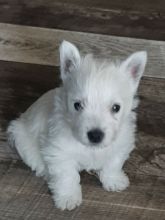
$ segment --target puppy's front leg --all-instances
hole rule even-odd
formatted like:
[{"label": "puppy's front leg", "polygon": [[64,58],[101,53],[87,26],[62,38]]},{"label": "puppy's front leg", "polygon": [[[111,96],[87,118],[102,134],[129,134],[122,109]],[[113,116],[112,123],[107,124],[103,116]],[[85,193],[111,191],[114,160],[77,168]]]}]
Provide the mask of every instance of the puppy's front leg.
[{"label": "puppy's front leg", "polygon": [[54,164],[54,167],[51,166],[50,179],[48,183],[51,190],[53,194],[53,198],[55,202],[57,208],[59,208],[63,210],[66,209],[71,210],[80,205],[82,201],[82,195],[80,183],[80,176],[78,171],[72,163],[73,162],[60,162],[59,160],[59,163]]},{"label": "puppy's front leg", "polygon": [[127,176],[122,169],[123,165],[125,161],[125,159],[124,155],[117,155],[109,160],[109,161],[105,163],[102,169],[99,173],[100,180],[102,183],[105,190],[110,191],[121,191],[125,189],[129,186],[129,180]]}]

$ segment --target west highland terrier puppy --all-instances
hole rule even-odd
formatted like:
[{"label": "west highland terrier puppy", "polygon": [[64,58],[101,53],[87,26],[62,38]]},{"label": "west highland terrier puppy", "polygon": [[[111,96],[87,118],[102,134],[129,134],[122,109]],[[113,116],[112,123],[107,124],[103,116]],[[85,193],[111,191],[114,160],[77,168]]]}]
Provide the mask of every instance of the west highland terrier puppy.
[{"label": "west highland terrier puppy", "polygon": [[8,129],[9,139],[15,146],[19,154],[25,163],[38,175],[46,177],[48,185],[51,190],[56,206],[62,210],[66,209],[71,210],[80,205],[82,201],[82,196],[79,172],[83,170],[89,171],[94,170],[97,174],[105,190],[110,191],[119,191],[123,190],[129,186],[129,179],[122,169],[124,162],[128,159],[130,152],[134,149],[136,121],[136,115],[134,110],[137,106],[137,101],[135,98],[140,79],[144,71],[147,59],[147,55],[145,51],[137,52],[131,55],[125,60],[121,62],[111,62],[108,60],[100,60],[95,58],[90,54],[82,56],[77,48],[72,44],[64,40],[60,47],[60,63],[62,84],[59,88],[49,91],[40,98],[24,113],[17,119],[11,122]]}]

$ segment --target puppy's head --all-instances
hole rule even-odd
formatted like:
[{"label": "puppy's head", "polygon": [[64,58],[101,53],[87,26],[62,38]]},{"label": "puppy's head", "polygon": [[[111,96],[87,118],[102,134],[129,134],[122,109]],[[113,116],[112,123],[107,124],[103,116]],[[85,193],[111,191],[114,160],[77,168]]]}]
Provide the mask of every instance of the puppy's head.
[{"label": "puppy's head", "polygon": [[81,56],[78,49],[72,44],[66,41],[63,41],[60,47],[60,56],[61,76],[65,93],[66,116],[75,137],[78,140],[86,146],[105,147],[111,144],[116,137],[123,124],[127,119],[131,113],[134,103],[134,99],[139,83],[141,77],[144,71],[147,59],[147,55],[145,51],[135,53],[130,56],[124,61],[120,63],[114,63],[107,60],[95,60],[92,55]]}]

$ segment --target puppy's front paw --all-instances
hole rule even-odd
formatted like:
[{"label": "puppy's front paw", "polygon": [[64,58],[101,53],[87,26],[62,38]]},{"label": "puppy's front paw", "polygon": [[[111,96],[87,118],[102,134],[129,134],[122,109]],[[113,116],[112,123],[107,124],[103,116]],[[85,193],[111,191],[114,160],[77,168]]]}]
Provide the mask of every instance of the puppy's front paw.
[{"label": "puppy's front paw", "polygon": [[55,203],[57,208],[61,209],[62,210],[66,210],[64,209],[71,210],[75,208],[81,204],[82,200],[82,194],[80,185],[77,189],[73,190],[73,189],[69,192],[65,192],[65,191],[64,189],[63,193],[58,193],[58,191],[54,197]]},{"label": "puppy's front paw", "polygon": [[103,173],[100,175],[100,179],[102,183],[105,190],[110,191],[121,191],[125,189],[129,186],[129,180],[126,174],[122,171],[119,171],[121,172],[106,175],[107,174]]}]

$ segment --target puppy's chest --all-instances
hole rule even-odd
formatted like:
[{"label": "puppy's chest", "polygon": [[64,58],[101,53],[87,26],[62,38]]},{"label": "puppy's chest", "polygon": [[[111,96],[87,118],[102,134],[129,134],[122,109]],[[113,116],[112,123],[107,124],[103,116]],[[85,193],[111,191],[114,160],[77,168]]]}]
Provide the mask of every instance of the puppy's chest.
[{"label": "puppy's chest", "polygon": [[80,169],[83,170],[84,170],[84,169],[88,171],[93,170],[100,170],[104,165],[109,158],[110,160],[109,156],[109,152],[106,149],[102,150],[103,149],[100,149],[96,150],[89,150],[85,152],[81,155],[79,159]]}]

